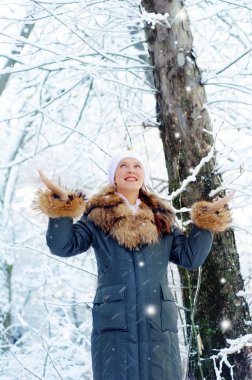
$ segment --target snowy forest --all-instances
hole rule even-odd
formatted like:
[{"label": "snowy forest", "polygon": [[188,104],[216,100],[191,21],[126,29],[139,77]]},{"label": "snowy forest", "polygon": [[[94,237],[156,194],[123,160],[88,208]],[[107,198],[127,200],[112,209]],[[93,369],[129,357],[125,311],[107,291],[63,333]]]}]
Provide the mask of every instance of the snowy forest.
[{"label": "snowy forest", "polygon": [[51,179],[72,190],[79,189],[89,196],[105,185],[108,159],[116,152],[131,148],[143,154],[148,161],[151,172],[151,189],[171,203],[175,210],[178,223],[186,234],[190,227],[189,209],[193,202],[203,199],[211,200],[235,191],[231,204],[232,228],[221,235],[215,234],[211,255],[201,269],[189,272],[172,264],[168,267],[170,283],[179,311],[179,336],[184,380],[247,380],[252,378],[252,233],[252,126],[251,122],[252,90],[252,0],[102,0],[2,0],[0,4],[0,262],[0,380],[92,380],[90,337],[92,325],[92,304],[97,284],[97,270],[95,256],[92,250],[69,259],[52,256],[46,244],[47,217],[31,208],[36,191],[43,186],[38,174],[40,169]]}]

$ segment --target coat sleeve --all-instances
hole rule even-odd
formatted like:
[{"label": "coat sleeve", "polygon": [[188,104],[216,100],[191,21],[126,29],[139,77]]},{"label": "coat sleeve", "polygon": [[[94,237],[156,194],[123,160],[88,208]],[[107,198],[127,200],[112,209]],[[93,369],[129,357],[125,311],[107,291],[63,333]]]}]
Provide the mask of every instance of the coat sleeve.
[{"label": "coat sleeve", "polygon": [[202,265],[206,259],[210,251],[212,244],[213,234],[208,230],[200,228],[195,225],[193,225],[192,229],[188,237],[187,237],[181,232],[179,228],[175,227],[173,229],[173,241],[170,256],[170,261],[180,266],[184,267],[188,269],[195,269]]},{"label": "coat sleeve", "polygon": [[84,214],[81,219],[77,223],[73,224],[73,219],[69,217],[49,218],[48,229],[46,234],[46,238],[47,244],[52,254],[63,257],[70,257],[81,253],[86,251],[92,245],[93,241],[94,233],[92,224]]}]

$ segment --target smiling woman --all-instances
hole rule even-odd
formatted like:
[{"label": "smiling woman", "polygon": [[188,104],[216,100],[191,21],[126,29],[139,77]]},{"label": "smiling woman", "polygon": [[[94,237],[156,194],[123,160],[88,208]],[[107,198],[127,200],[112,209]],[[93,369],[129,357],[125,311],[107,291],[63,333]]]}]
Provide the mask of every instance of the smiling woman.
[{"label": "smiling woman", "polygon": [[116,188],[118,192],[125,193],[124,195],[127,196],[126,193],[131,196],[134,192],[137,198],[139,191],[142,186],[144,182],[144,170],[140,162],[132,158],[126,158],[120,162],[117,168],[115,175],[115,182]]},{"label": "smiling woman", "polygon": [[[209,253],[212,242],[212,231],[224,231],[230,225],[230,214],[227,206],[230,196],[213,203],[205,202],[198,202],[193,205],[191,216],[193,224],[188,238],[175,226],[173,209],[163,200],[146,189],[149,176],[149,168],[142,156],[135,152],[127,151],[112,157],[108,167],[108,186],[88,200],[79,192],[68,192],[52,182],[43,173],[39,173],[48,190],[38,192],[34,206],[50,217],[46,239],[52,254],[65,257],[76,255],[86,251],[91,246],[95,249],[98,271],[98,284],[92,308],[93,325],[91,337],[93,380],[182,380],[179,347],[177,333],[177,308],[168,285],[167,268],[169,261],[189,269],[194,269],[203,264]],[[73,223],[73,217],[82,216],[77,223]]]},{"label": "smiling woman", "polygon": [[143,186],[144,184],[148,183],[149,178],[149,174],[148,167],[143,158],[139,156],[135,152],[130,151],[126,152],[128,157],[123,157],[125,154],[120,153],[112,158],[108,170],[108,181],[113,185],[115,189],[118,193],[123,195],[128,200],[130,204],[135,204],[138,198],[139,191]]}]

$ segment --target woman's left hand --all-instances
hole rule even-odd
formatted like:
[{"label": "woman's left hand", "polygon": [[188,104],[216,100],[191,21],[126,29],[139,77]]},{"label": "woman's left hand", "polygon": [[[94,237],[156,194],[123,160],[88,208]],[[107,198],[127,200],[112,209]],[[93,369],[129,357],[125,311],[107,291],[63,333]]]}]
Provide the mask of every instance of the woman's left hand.
[{"label": "woman's left hand", "polygon": [[191,211],[191,219],[198,227],[209,230],[215,232],[222,232],[229,228],[231,224],[232,220],[229,208],[227,203],[234,197],[234,191],[224,197],[216,200],[212,202],[205,201],[201,201],[197,202],[192,206]]},{"label": "woman's left hand", "polygon": [[214,212],[219,211],[224,208],[223,207],[227,206],[229,201],[232,199],[233,199],[235,193],[234,191],[224,197],[213,201],[212,203],[209,203],[208,208],[208,210]]}]

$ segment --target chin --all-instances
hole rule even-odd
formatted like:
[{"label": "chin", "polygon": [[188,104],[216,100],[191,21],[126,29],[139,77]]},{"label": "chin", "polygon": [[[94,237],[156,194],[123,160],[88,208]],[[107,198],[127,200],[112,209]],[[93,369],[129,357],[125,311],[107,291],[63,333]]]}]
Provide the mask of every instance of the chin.
[{"label": "chin", "polygon": [[138,183],[126,183],[125,185],[125,182],[123,186],[120,187],[123,189],[130,191],[139,191],[141,187]]}]

